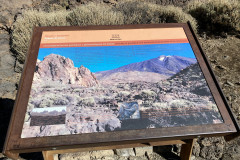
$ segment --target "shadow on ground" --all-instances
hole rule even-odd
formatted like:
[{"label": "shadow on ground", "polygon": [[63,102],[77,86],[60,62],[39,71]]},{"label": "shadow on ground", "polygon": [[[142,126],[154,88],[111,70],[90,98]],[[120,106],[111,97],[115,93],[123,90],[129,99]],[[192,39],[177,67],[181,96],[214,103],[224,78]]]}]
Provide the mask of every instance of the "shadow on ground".
[{"label": "shadow on ground", "polygon": [[[9,123],[10,121],[11,115],[13,108],[14,104],[14,100],[8,99],[0,98],[0,104],[1,108],[0,117],[0,152],[2,152],[4,145],[5,140],[8,128]],[[28,160],[43,160],[43,158],[41,152],[35,152],[37,153],[32,153],[20,154],[20,158],[21,157]],[[0,160],[3,159],[3,160],[7,158],[0,158]]]},{"label": "shadow on ground", "polygon": [[5,139],[7,132],[8,127],[10,120],[11,115],[14,103],[14,100],[8,99],[4,99],[0,98],[0,104],[1,108],[0,117],[0,129],[1,127],[0,132],[0,151],[4,150],[3,149]]},{"label": "shadow on ground", "polygon": [[180,160],[180,158],[177,154],[173,153],[173,147],[172,145],[168,145],[166,146],[154,146],[153,149],[154,152],[159,154],[159,155],[167,160]]}]

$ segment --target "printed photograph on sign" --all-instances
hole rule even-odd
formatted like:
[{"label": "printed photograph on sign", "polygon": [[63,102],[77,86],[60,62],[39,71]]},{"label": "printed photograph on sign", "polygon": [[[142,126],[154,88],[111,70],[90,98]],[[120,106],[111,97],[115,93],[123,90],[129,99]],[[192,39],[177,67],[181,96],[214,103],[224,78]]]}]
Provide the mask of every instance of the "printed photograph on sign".
[{"label": "printed photograph on sign", "polygon": [[[135,32],[139,33],[138,29],[125,31],[115,30],[104,31],[104,35],[101,39],[102,31],[95,31],[94,33],[81,31],[59,33],[51,32],[44,32],[39,50],[27,111],[21,137],[23,138],[90,133],[101,132],[169,127],[187,126],[224,123],[222,118],[189,42],[182,28],[167,28],[167,33],[173,33],[168,37],[160,32],[166,32],[166,28],[159,28],[154,30],[148,29],[140,35],[130,35]],[[82,40],[86,37],[98,37],[98,39]],[[174,35],[174,32],[179,33]]]}]

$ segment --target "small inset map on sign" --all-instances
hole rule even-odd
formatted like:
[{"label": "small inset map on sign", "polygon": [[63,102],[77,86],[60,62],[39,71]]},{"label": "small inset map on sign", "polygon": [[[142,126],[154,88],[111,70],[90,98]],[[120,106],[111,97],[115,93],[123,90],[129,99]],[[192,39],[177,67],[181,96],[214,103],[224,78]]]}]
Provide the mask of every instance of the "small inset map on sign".
[{"label": "small inset map on sign", "polygon": [[61,124],[65,124],[66,112],[66,107],[49,107],[47,108],[35,108],[30,112],[31,118],[30,126],[39,126],[52,125]]}]

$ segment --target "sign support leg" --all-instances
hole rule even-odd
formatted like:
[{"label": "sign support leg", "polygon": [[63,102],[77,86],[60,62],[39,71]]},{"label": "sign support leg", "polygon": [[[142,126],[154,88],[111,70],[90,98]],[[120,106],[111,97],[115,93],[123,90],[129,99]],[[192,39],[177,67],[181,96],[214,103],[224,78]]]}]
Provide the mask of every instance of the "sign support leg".
[{"label": "sign support leg", "polygon": [[181,160],[190,160],[191,158],[193,146],[196,140],[197,139],[189,139],[191,140],[187,140],[186,143],[187,144],[182,144],[181,149],[180,156]]},{"label": "sign support leg", "polygon": [[9,158],[10,158],[14,160],[19,160],[20,159],[19,154],[20,153],[13,153],[8,151],[4,154]]},{"label": "sign support leg", "polygon": [[54,154],[51,153],[51,151],[42,151],[42,152],[44,159],[45,160],[54,160]]}]

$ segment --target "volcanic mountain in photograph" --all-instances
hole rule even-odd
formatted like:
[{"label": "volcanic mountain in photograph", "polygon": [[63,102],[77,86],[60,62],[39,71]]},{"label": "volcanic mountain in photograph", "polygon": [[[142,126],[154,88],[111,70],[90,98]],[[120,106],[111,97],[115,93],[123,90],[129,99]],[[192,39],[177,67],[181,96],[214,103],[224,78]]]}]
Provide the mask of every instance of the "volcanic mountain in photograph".
[{"label": "volcanic mountain in photograph", "polygon": [[101,76],[98,77],[103,77],[108,76],[115,73],[120,72],[136,71],[143,72],[149,72],[158,73],[163,75],[170,76],[176,74],[176,73],[192,64],[196,63],[196,59],[194,58],[189,58],[178,56],[168,56],[162,55],[156,58],[144,61],[123,66],[119,68],[107,71],[98,72]]},{"label": "volcanic mountain in photograph", "polygon": [[[154,128],[181,126],[204,124],[222,123],[222,119],[199,66],[195,58],[190,58],[179,56],[174,56],[160,55],[155,58],[145,60],[140,62],[132,63],[110,70],[96,72],[94,73],[85,66],[76,67],[71,59],[57,54],[50,54],[44,57],[42,61],[38,60],[33,82],[22,134],[22,138],[29,137],[35,137],[76,134],[124,130]],[[55,107],[66,107],[66,114],[61,114],[61,121],[54,125],[57,119],[51,118],[51,114],[47,114],[48,119],[47,123],[42,116],[34,116],[33,108],[53,108]],[[34,123],[30,122],[34,119]]]},{"label": "volcanic mountain in photograph", "polygon": [[181,70],[187,67],[192,64],[196,63],[196,59],[194,58],[189,58],[178,56],[168,56],[162,55],[158,57],[148,60],[143,61],[141,62],[133,63],[114,69],[95,73],[96,76],[98,80],[102,80],[103,83],[109,83],[119,81],[144,81],[157,82],[160,80],[165,79],[177,73]]}]

